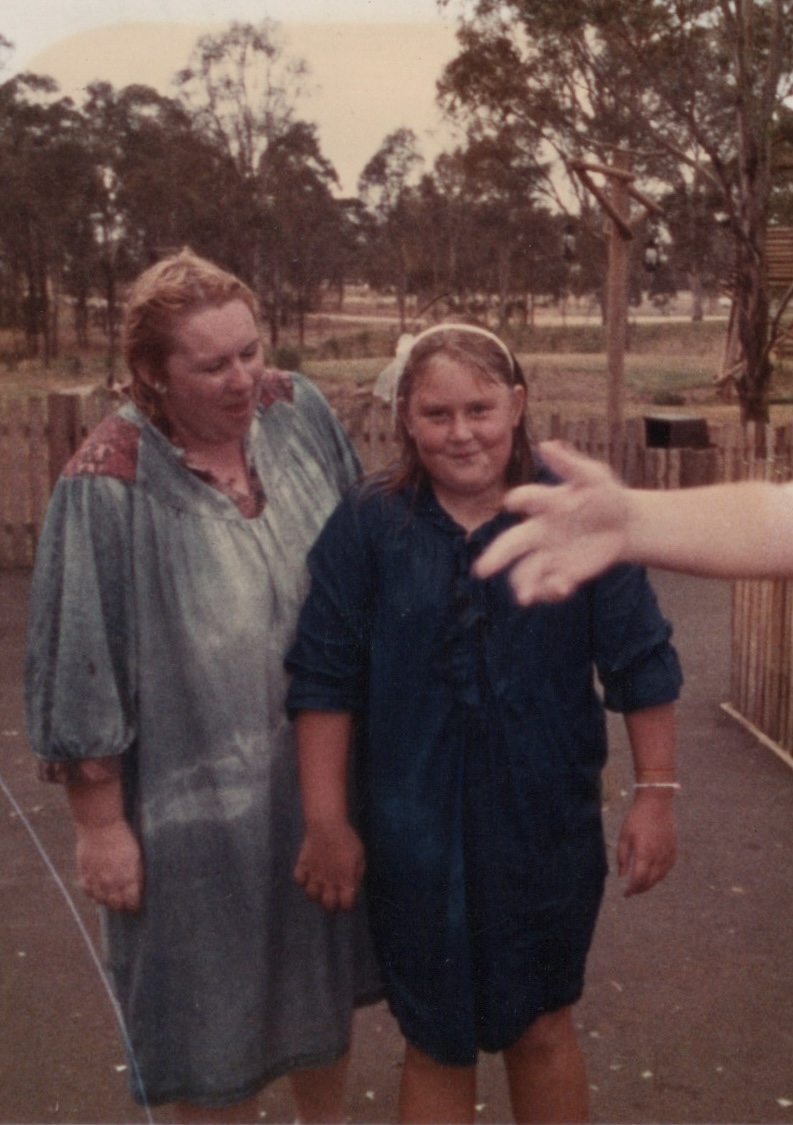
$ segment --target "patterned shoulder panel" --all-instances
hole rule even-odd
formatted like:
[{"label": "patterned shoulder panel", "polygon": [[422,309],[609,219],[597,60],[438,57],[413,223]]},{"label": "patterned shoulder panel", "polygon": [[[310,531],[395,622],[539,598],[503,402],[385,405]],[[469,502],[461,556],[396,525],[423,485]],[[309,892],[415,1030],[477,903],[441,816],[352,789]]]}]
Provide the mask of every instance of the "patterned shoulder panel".
[{"label": "patterned shoulder panel", "polygon": [[111,415],[105,419],[91,432],[63,470],[63,477],[71,477],[87,475],[107,476],[124,481],[133,482],[136,478],[138,453],[141,431],[138,426],[116,415]]},{"label": "patterned shoulder panel", "polygon": [[278,401],[286,402],[291,404],[294,400],[294,382],[291,374],[286,371],[275,369],[265,369],[260,388],[260,403],[265,410]]}]

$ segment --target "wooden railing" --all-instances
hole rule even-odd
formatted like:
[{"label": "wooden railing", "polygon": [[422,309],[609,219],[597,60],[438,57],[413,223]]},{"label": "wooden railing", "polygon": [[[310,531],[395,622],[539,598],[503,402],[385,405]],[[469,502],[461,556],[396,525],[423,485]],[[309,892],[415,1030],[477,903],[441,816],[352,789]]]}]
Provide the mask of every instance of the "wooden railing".
[{"label": "wooden railing", "polygon": [[[724,709],[746,726],[788,764],[793,766],[793,580],[737,580],[733,585],[733,602],[730,698]],[[790,480],[793,473],[789,463],[778,460],[749,464],[744,475],[749,479],[764,479],[778,482]]]}]

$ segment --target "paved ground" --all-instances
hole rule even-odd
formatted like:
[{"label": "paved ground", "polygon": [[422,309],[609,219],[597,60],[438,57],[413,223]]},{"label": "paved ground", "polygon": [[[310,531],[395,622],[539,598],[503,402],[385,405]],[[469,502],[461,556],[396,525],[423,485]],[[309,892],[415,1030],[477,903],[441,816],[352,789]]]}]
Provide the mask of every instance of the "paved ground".
[{"label": "paved ground", "polygon": [[[601,1122],[793,1122],[793,772],[719,711],[728,689],[729,588],[726,584],[659,575],[655,584],[675,628],[688,679],[681,712],[681,775],[686,789],[678,799],[682,859],[665,884],[643,898],[624,901],[612,876],[590,963],[588,989],[577,1015],[592,1087],[593,1118]],[[127,1099],[123,1056],[111,1006],[76,921],[54,875],[62,879],[91,938],[96,942],[96,916],[74,887],[71,832],[60,791],[36,782],[22,733],[21,661],[28,574],[0,573],[0,1077],[0,1122],[140,1122],[147,1117]],[[350,1122],[393,1121],[399,1069],[399,1040],[387,1011],[374,1007],[360,1017],[349,1101]],[[607,823],[610,842],[616,838],[630,776],[625,739],[615,723],[608,787]],[[499,1060],[487,1058],[481,1066],[479,1121],[490,1123],[510,1120]],[[261,1097],[262,1120],[282,1122],[293,1120],[287,1088],[281,1081]],[[47,855],[46,863],[25,826],[27,822]]]}]

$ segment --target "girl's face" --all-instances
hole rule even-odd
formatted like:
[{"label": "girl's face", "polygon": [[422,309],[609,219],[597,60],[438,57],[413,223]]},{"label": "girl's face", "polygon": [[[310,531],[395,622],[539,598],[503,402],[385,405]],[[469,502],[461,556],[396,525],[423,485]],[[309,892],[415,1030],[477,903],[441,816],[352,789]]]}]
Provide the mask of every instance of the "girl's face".
[{"label": "girl's face", "polygon": [[224,305],[202,308],[180,320],[173,331],[174,349],[166,364],[166,390],[162,397],[162,407],[173,429],[174,439],[189,452],[238,441],[247,433],[253,418],[259,385],[263,372],[263,361],[258,329],[251,311],[242,300],[235,299]]},{"label": "girl's face", "polygon": [[432,483],[439,503],[447,496],[452,500],[494,499],[506,490],[506,473],[512,451],[515,429],[522,419],[525,402],[525,388],[487,378],[475,367],[441,352],[431,358],[424,369],[418,373],[410,395],[403,408],[403,422],[416,447],[417,454]]}]

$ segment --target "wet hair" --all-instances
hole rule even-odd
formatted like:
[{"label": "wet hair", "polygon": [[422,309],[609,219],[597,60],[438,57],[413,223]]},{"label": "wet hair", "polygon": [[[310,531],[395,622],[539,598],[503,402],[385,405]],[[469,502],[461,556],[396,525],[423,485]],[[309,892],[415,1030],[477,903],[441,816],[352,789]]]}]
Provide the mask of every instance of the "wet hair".
[{"label": "wet hair", "polygon": [[[485,379],[511,387],[527,387],[525,376],[515,356],[502,341],[486,330],[476,330],[476,326],[448,324],[439,326],[419,336],[411,348],[396,390],[396,435],[399,449],[398,460],[378,478],[378,487],[391,494],[409,485],[417,489],[427,478],[426,471],[419,458],[415,443],[408,431],[404,417],[411,397],[419,381],[433,359],[440,355],[448,356],[469,369],[473,369]],[[506,472],[506,483],[512,486],[532,480],[535,475],[535,464],[526,409],[514,431],[512,449]]]},{"label": "wet hair", "polygon": [[176,347],[174,333],[181,319],[204,308],[223,306],[234,300],[240,300],[249,308],[257,325],[259,321],[257,302],[253,292],[239,278],[186,249],[163,259],[140,274],[131,287],[125,307],[122,329],[124,358],[131,375],[129,394],[138,407],[157,424],[164,422],[160,394],[143,376],[153,376],[160,381],[167,381],[167,364]]}]

